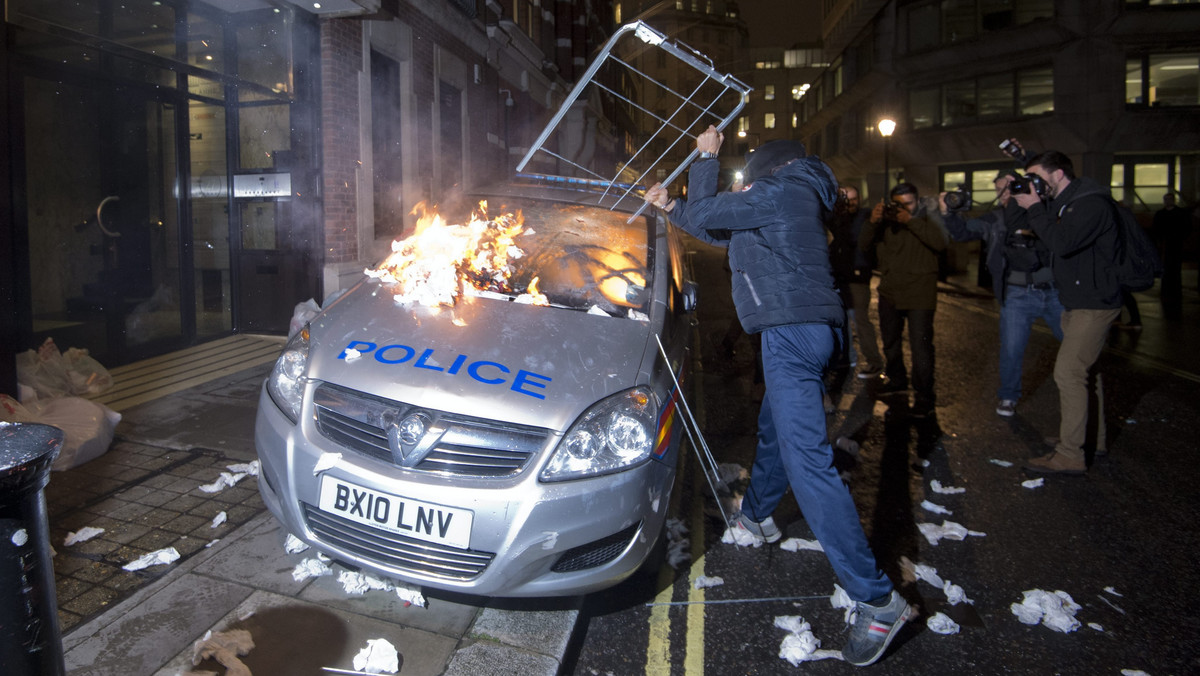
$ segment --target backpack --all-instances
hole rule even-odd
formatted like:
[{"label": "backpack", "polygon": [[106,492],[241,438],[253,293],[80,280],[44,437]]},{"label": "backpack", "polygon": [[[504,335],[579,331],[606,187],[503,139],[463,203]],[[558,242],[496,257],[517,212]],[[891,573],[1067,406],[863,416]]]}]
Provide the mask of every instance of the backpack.
[{"label": "backpack", "polygon": [[1136,220],[1131,210],[1115,201],[1110,196],[1109,200],[1114,210],[1114,217],[1118,233],[1114,267],[1118,281],[1123,291],[1134,292],[1143,291],[1152,287],[1156,278],[1163,275],[1163,266],[1156,247],[1145,230]]}]

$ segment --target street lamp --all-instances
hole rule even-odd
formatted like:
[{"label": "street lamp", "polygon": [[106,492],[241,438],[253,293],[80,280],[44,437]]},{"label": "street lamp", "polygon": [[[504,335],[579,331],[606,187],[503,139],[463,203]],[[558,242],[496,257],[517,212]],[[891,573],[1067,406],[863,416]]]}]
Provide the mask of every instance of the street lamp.
[{"label": "street lamp", "polygon": [[889,139],[894,132],[896,127],[896,122],[889,118],[883,118],[878,122],[877,127],[883,139],[884,173],[885,182],[884,189],[885,194],[889,191],[890,187],[889,162]]}]

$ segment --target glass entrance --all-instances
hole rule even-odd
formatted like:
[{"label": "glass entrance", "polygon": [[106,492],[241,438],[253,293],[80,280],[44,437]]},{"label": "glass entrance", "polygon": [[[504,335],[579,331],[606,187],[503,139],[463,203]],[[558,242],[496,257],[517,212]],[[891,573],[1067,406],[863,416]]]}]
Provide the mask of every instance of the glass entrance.
[{"label": "glass entrance", "polygon": [[177,126],[175,106],[141,96],[127,88],[94,88],[82,82],[52,81],[30,76],[23,78],[25,162],[33,339],[37,345],[50,336],[60,348],[83,347],[103,363],[123,363],[182,340],[179,206],[177,172]]}]

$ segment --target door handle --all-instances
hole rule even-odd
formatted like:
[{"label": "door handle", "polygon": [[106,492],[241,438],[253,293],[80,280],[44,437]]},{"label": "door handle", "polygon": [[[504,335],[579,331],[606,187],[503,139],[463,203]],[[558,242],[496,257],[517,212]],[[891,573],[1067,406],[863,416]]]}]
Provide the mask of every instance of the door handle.
[{"label": "door handle", "polygon": [[104,225],[101,216],[101,212],[105,205],[111,201],[119,201],[121,197],[114,195],[103,198],[97,207],[96,212],[96,218],[98,226],[106,236],[115,238],[121,236],[121,233],[108,230]]}]

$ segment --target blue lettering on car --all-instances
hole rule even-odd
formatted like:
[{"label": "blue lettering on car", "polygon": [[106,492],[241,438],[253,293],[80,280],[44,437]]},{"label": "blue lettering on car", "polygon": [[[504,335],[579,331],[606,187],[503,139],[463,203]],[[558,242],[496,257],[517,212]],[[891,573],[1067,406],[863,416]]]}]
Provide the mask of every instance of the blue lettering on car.
[{"label": "blue lettering on car", "polygon": [[419,358],[417,349],[403,344],[396,344],[380,346],[373,341],[351,340],[337,357],[345,361],[348,351],[352,350],[361,355],[372,354],[375,361],[388,365],[402,365],[407,363],[412,367],[441,372],[453,376],[465,372],[472,380],[489,385],[509,385],[509,389],[520,394],[544,400],[546,396],[544,392],[553,379],[549,376],[519,368],[513,376],[513,370],[501,363],[487,360],[470,360],[468,355],[458,354],[448,367],[437,366],[434,358],[435,348],[422,349]]}]

